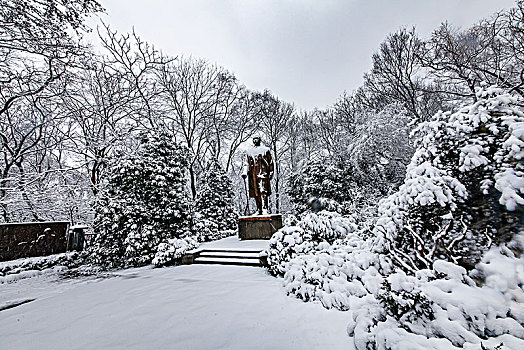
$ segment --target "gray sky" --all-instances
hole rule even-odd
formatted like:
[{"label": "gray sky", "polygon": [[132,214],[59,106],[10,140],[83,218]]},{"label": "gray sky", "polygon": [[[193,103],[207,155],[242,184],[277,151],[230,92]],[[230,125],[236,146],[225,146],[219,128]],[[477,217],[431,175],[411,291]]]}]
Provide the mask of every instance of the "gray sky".
[{"label": "gray sky", "polygon": [[387,35],[402,26],[416,26],[419,35],[425,39],[442,21],[447,21],[458,27],[466,27],[497,11],[514,5],[514,0],[279,0],[100,0],[108,13],[101,18],[119,32],[128,32],[134,26],[136,32],[144,39],[170,56],[182,55],[203,58],[233,72],[239,80],[249,88],[257,90],[269,89],[280,98],[293,103],[300,109],[324,108],[332,104],[343,91],[351,91],[361,85],[363,73],[370,69],[372,54]]}]

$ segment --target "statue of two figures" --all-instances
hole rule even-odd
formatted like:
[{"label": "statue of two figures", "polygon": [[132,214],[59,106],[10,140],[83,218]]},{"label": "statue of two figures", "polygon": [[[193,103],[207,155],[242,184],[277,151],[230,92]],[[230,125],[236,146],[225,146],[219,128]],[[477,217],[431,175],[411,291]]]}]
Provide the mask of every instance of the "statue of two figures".
[{"label": "statue of two figures", "polygon": [[[255,199],[258,215],[268,215],[268,198],[271,194],[271,190],[270,181],[273,177],[274,171],[274,163],[269,148],[261,144],[261,136],[253,136],[253,146],[246,150],[247,162],[242,173],[243,178],[248,180],[249,197]],[[249,204],[247,204],[246,210],[249,211]]]}]

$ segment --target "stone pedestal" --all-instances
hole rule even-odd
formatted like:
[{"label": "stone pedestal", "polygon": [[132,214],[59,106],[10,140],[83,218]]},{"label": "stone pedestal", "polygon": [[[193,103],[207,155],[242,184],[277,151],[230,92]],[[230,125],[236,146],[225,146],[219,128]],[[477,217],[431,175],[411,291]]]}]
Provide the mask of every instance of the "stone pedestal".
[{"label": "stone pedestal", "polygon": [[88,229],[90,227],[83,225],[77,225],[70,227],[67,240],[67,250],[69,251],[73,250],[78,251],[83,251],[85,243],[85,234],[84,230]]},{"label": "stone pedestal", "polygon": [[272,215],[258,215],[241,217],[240,216],[238,220],[239,236],[240,239],[270,239],[273,234],[282,227],[282,214],[274,214]]}]

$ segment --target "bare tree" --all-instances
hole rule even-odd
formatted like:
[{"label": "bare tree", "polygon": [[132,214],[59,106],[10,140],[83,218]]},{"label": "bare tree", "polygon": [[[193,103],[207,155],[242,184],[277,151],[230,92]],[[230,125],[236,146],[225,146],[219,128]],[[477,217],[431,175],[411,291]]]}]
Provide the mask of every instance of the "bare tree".
[{"label": "bare tree", "polygon": [[[80,44],[80,37],[87,29],[84,24],[84,19],[89,15],[103,10],[95,0],[68,0],[46,1],[0,0],[0,118],[14,105],[16,101],[25,97],[42,95],[48,87],[63,76],[69,68],[81,59],[85,52],[85,47]],[[72,31],[76,36],[72,36]]]},{"label": "bare tree", "polygon": [[[20,0],[2,1],[0,3],[0,149],[1,158],[0,193],[3,221],[20,218],[38,220],[42,219],[42,211],[37,208],[33,189],[46,181],[52,171],[51,159],[60,141],[60,126],[62,119],[57,112],[57,96],[63,93],[65,80],[74,67],[81,62],[87,52],[87,47],[81,44],[81,37],[88,29],[84,24],[85,17],[103,10],[95,0],[24,1]],[[25,206],[25,210],[29,215],[15,213],[17,206]],[[19,200],[13,198],[20,195]]]},{"label": "bare tree", "polygon": [[197,173],[202,167],[206,158],[218,158],[222,151],[224,141],[223,136],[228,130],[231,124],[229,120],[234,104],[241,94],[240,90],[236,87],[236,80],[230,73],[218,67],[213,66],[202,60],[183,58],[164,66],[159,77],[159,81],[163,89],[163,100],[166,110],[163,120],[167,128],[188,147],[191,153],[191,158],[189,167],[190,183],[192,195],[196,196]]},{"label": "bare tree", "polygon": [[232,168],[232,164],[234,157],[238,150],[241,144],[242,144],[251,138],[256,129],[255,119],[253,117],[254,111],[256,107],[256,99],[251,92],[244,87],[241,87],[227,119],[227,127],[223,136],[228,146],[225,152],[226,165],[225,169],[228,173]]},{"label": "bare tree", "polygon": [[122,35],[105,25],[103,30],[99,30],[99,35],[103,47],[107,55],[107,64],[111,65],[113,69],[119,72],[122,83],[125,87],[128,95],[135,95],[132,101],[135,102],[130,113],[135,119],[138,125],[144,128],[157,128],[163,115],[161,99],[162,90],[158,83],[158,79],[159,71],[162,71],[166,65],[175,60],[164,55],[149,44],[141,39],[134,31],[130,34],[126,34]]},{"label": "bare tree", "polygon": [[123,144],[125,137],[129,138],[131,134],[137,127],[136,119],[130,117],[136,109],[135,104],[140,102],[141,98],[135,91],[134,87],[129,85],[124,77],[124,73],[111,64],[103,57],[93,57],[93,61],[84,69],[79,70],[75,76],[69,80],[66,89],[66,93],[62,95],[62,111],[68,119],[68,129],[63,131],[67,138],[67,150],[78,158],[79,164],[87,170],[91,192],[96,196],[98,192],[103,170],[108,159],[113,153],[114,148]]},{"label": "bare tree", "polygon": [[[432,98],[431,94],[433,90],[429,81],[425,79],[425,73],[422,69],[419,60],[420,52],[423,48],[423,43],[417,36],[414,28],[409,30],[402,28],[396,32],[390,34],[380,46],[379,51],[372,56],[373,63],[372,70],[364,75],[364,87],[373,101],[369,107],[376,109],[381,109],[391,103],[401,103],[408,112],[418,120],[427,120],[435,111],[427,109]],[[360,90],[359,94],[366,93]]]},{"label": "bare tree", "polygon": [[[60,126],[63,120],[57,112],[57,102],[49,96],[43,97],[28,96],[23,99],[19,99],[5,112],[4,117],[0,121],[0,139],[2,143],[0,150],[0,203],[2,207],[3,220],[7,222],[11,220],[13,210],[8,208],[14,204],[24,205],[32,220],[40,221],[41,217],[34,205],[30,193],[30,188],[43,181],[50,172],[54,171],[50,164],[50,158],[61,142],[60,131]],[[15,198],[19,197],[21,202],[17,204]]]},{"label": "bare tree", "polygon": [[440,81],[445,88],[444,93],[464,97],[475,98],[475,89],[481,83],[495,84],[524,96],[524,43],[524,2],[519,0],[515,8],[499,12],[492,17],[481,21],[467,30],[459,30],[446,23],[442,24],[433,34],[431,39],[426,43],[424,53],[421,57],[424,66],[430,68],[433,76]]}]

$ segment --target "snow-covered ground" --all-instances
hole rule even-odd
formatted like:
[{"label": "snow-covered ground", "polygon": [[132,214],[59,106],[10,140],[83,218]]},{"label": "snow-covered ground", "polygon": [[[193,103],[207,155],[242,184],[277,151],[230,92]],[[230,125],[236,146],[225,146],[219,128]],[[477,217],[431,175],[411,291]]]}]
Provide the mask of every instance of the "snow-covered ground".
[{"label": "snow-covered ground", "polygon": [[58,274],[48,274],[0,285],[0,305],[31,299],[35,300],[0,312],[0,349],[236,349],[353,349],[346,331],[348,320],[347,313],[334,310],[326,310],[318,303],[306,303],[287,296],[281,286],[281,280],[269,276],[264,268],[208,265],[190,265],[158,269],[144,268],[123,270],[101,278],[87,277],[64,279]]}]

